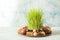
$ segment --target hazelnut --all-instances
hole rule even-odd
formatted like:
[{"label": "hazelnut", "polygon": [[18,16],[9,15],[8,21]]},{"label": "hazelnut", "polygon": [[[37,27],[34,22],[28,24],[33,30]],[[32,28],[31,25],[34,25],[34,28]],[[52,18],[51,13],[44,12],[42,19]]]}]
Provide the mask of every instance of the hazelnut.
[{"label": "hazelnut", "polygon": [[26,29],[22,29],[21,32],[24,36],[26,33]]},{"label": "hazelnut", "polygon": [[24,28],[20,29],[19,28],[18,33],[21,34],[25,35],[26,33],[26,29],[25,28],[23,29]]},{"label": "hazelnut", "polygon": [[18,34],[21,34],[21,30],[23,29],[19,29],[18,32]]}]

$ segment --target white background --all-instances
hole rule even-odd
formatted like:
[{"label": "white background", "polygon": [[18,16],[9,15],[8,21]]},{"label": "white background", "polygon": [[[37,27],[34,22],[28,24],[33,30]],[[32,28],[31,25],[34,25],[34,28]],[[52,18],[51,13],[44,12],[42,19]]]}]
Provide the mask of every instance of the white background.
[{"label": "white background", "polygon": [[[60,3],[59,5],[60,1],[60,0],[51,0],[53,1],[47,0],[0,0],[0,27],[11,27],[12,25],[15,26],[13,25],[18,26],[16,25],[20,26],[21,24],[21,26],[26,24],[24,20],[25,20],[25,19],[26,14],[30,8],[41,8],[43,10],[45,17],[44,15],[45,19],[45,25],[54,26],[60,26],[60,20],[59,22],[60,18],[59,19],[60,15],[60,10],[59,12],[60,8]],[[55,16],[55,14],[56,14],[56,15]]]},{"label": "white background", "polygon": [[7,27],[11,26],[12,21],[14,17],[16,9],[17,9],[18,0],[0,0],[0,27]]}]

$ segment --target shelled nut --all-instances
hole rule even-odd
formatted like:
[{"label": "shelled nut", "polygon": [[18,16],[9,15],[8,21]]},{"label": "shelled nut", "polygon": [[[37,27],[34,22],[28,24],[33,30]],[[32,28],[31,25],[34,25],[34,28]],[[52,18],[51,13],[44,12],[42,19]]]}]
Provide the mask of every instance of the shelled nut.
[{"label": "shelled nut", "polygon": [[34,29],[33,32],[37,32],[38,31]]},{"label": "shelled nut", "polygon": [[46,26],[42,28],[45,33],[47,34],[51,33],[51,28],[48,26]]},{"label": "shelled nut", "polygon": [[25,35],[26,33],[26,29],[24,28],[22,28],[18,30],[18,34],[20,34]]},{"label": "shelled nut", "polygon": [[26,35],[29,36],[35,36],[33,34],[35,33],[32,32],[27,32]]},{"label": "shelled nut", "polygon": [[46,36],[45,32],[44,31],[40,31],[39,34],[41,36]]},{"label": "shelled nut", "polygon": [[38,37],[36,36],[40,37],[38,36],[44,37],[50,35],[52,32],[50,27],[49,26],[45,26],[44,28],[44,26],[42,27],[38,30],[32,29],[34,30],[28,30],[26,25],[25,27],[21,28],[18,30],[18,34],[20,34],[32,37]]},{"label": "shelled nut", "polygon": [[34,32],[34,36],[38,36],[38,33],[36,32]]}]

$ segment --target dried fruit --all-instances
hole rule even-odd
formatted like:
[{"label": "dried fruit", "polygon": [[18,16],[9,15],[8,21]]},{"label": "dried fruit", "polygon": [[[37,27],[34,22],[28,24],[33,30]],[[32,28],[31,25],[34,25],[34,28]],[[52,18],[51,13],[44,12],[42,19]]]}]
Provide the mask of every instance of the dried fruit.
[{"label": "dried fruit", "polygon": [[21,34],[25,35],[26,33],[26,29],[24,28],[21,29],[20,30],[19,28],[18,33]]}]

